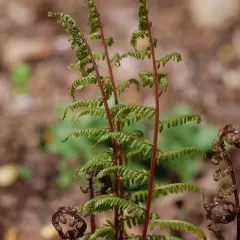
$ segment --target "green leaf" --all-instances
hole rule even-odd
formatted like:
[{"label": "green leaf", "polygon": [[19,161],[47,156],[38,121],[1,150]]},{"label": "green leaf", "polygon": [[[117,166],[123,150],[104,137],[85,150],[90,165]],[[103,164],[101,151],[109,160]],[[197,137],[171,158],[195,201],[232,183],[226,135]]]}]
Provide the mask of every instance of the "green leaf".
[{"label": "green leaf", "polygon": [[33,174],[33,170],[30,166],[24,165],[18,165],[19,174],[19,178],[23,180],[26,180],[31,178]]}]

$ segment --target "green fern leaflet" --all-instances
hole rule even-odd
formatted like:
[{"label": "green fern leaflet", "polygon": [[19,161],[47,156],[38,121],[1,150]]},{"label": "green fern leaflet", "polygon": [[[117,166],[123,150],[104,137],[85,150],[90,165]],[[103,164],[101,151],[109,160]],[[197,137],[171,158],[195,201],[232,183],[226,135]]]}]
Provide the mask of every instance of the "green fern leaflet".
[{"label": "green fern leaflet", "polygon": [[171,160],[171,159],[174,160],[181,157],[193,154],[198,155],[204,158],[204,160],[206,156],[204,152],[201,150],[197,148],[189,147],[185,147],[187,148],[181,148],[179,149],[166,152],[159,153],[157,156],[157,164],[159,164],[164,161]]},{"label": "green fern leaflet", "polygon": [[120,175],[124,180],[128,180],[132,182],[132,183],[143,184],[147,182],[149,177],[149,172],[142,170],[131,169],[123,166],[112,166],[105,168],[101,171],[100,171],[96,177],[98,178],[102,178],[104,176],[108,175],[112,175],[115,173],[117,173],[119,177]]},{"label": "green fern leaflet", "polygon": [[200,115],[194,114],[187,114],[185,115],[181,115],[174,118],[163,121],[160,121],[160,124],[159,131],[162,132],[164,128],[164,126],[167,126],[167,128],[179,126],[177,125],[183,125],[189,122],[193,122],[194,120],[198,125],[201,121],[201,119]]},{"label": "green fern leaflet", "polygon": [[159,219],[157,220],[150,220],[150,221],[159,225],[160,229],[166,228],[179,231],[187,231],[191,232],[196,235],[201,239],[203,240],[207,240],[207,239],[204,233],[201,229],[194,225],[190,223],[182,221],[175,220],[171,220]]},{"label": "green fern leaflet", "polygon": [[129,215],[136,216],[141,216],[144,214],[145,210],[141,207],[136,204],[133,203],[124,199],[117,197],[113,196],[115,195],[108,194],[110,195],[104,195],[98,196],[86,202],[83,207],[86,212],[92,212],[90,213],[99,212],[103,212],[114,208],[115,207],[120,209],[118,210],[126,211]]},{"label": "green fern leaflet", "polygon": [[173,53],[169,54],[161,58],[160,60],[156,61],[157,63],[157,68],[161,68],[160,67],[162,63],[163,68],[169,61],[173,60],[172,61],[180,62],[182,59],[181,55],[178,53]]}]

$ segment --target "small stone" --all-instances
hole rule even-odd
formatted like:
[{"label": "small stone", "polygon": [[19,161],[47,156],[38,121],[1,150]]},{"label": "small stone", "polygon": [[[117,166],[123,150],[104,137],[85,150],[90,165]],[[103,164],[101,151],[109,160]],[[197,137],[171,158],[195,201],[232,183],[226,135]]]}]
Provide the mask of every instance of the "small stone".
[{"label": "small stone", "polygon": [[19,172],[17,166],[13,164],[5,164],[7,165],[2,165],[0,168],[0,187],[7,187],[15,183],[18,178],[19,174]]},{"label": "small stone", "polygon": [[226,87],[234,89],[239,88],[240,88],[240,84],[239,75],[240,73],[237,71],[234,70],[226,72],[223,74],[223,81]]},{"label": "small stone", "polygon": [[11,112],[15,113],[16,114],[24,113],[25,112],[30,109],[33,105],[33,100],[31,96],[27,95],[16,95],[10,107]]}]

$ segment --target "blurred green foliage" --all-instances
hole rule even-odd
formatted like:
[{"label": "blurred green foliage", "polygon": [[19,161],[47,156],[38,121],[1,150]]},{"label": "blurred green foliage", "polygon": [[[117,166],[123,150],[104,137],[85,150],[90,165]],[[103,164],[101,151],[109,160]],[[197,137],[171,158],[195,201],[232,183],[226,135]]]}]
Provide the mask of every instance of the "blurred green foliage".
[{"label": "blurred green foliage", "polygon": [[[76,169],[89,159],[96,153],[104,149],[104,145],[95,145],[95,142],[83,137],[81,138],[73,138],[62,144],[62,140],[71,133],[79,129],[88,128],[97,128],[105,126],[107,127],[107,123],[105,119],[99,119],[98,117],[90,116],[85,116],[76,122],[72,123],[73,116],[76,114],[72,113],[72,114],[69,113],[67,118],[63,122],[61,119],[66,108],[66,104],[60,104],[57,110],[57,114],[60,119],[54,122],[50,127],[51,128],[52,140],[47,146],[47,150],[54,153],[58,154],[60,158],[59,170],[59,174],[57,180],[57,187],[63,188],[71,186],[72,182],[72,177]],[[142,122],[135,125],[124,128],[129,132],[137,129],[141,129],[145,134],[147,131],[146,125]],[[115,104],[112,98],[109,105],[112,106]]]},{"label": "blurred green foliage", "polygon": [[[186,123],[188,124],[178,126],[163,130],[163,131],[159,136],[159,141],[158,145],[161,150],[166,151],[172,150],[184,147],[191,147],[193,146],[199,148],[204,151],[208,153],[211,149],[211,144],[217,133],[217,129],[213,126],[205,123],[195,124],[197,123]],[[167,168],[170,171],[177,173],[182,182],[184,182],[196,176],[202,162],[190,156],[182,158],[175,161],[168,161],[167,163],[163,163]],[[161,120],[165,120],[171,118],[181,115],[193,113],[189,105],[185,104],[177,104],[171,109],[165,113],[161,113]]]},{"label": "blurred green foliage", "polygon": [[[72,124],[74,113],[70,114],[64,121],[58,120],[51,125],[52,141],[47,146],[47,150],[56,154],[60,157],[59,170],[58,168],[59,174],[57,180],[57,186],[61,188],[70,187],[72,183],[72,177],[74,174],[75,170],[88,160],[93,154],[102,150],[107,146],[99,145],[94,145],[95,143],[86,138],[73,138],[64,143],[61,142],[66,136],[78,129],[89,128],[97,128],[105,126],[107,127],[106,120],[91,116],[85,116]],[[172,150],[177,148],[195,146],[207,152],[210,151],[212,141],[216,135],[217,130],[215,127],[201,123],[200,125],[193,123],[189,123],[185,125],[166,129],[159,135],[159,148],[164,151]],[[163,165],[167,172],[175,172],[182,182],[194,177],[198,172],[201,162],[198,160],[191,157],[185,157],[176,161],[165,163]],[[190,107],[185,104],[178,104],[168,111],[161,113],[161,120],[163,120],[180,115],[192,113]],[[124,127],[126,132],[130,132],[139,129],[147,136],[148,132],[152,126],[153,122],[146,121],[142,121],[133,126]],[[134,162],[128,162],[129,166],[136,168],[142,168],[142,165],[149,166],[143,159],[135,159]],[[61,118],[66,107],[66,105],[61,104],[57,109],[57,115]],[[157,176],[163,181],[167,179],[162,179],[160,173],[156,172]],[[113,100],[110,105],[113,105]],[[162,175],[166,176],[166,173]]]},{"label": "blurred green foliage", "polygon": [[[58,154],[60,158],[59,168],[58,170],[59,172],[57,180],[57,187],[63,188],[71,186],[72,182],[72,177],[76,169],[81,166],[84,162],[92,156],[95,151],[98,151],[102,148],[99,146],[91,147],[95,144],[86,138],[73,138],[63,144],[62,141],[63,139],[72,132],[76,131],[77,129],[91,127],[96,127],[105,123],[104,120],[100,120],[92,117],[87,116],[76,122],[72,124],[73,114],[69,114],[69,116],[63,121],[59,119],[54,122],[51,126],[52,141],[47,145],[47,150],[54,153]],[[60,105],[57,110],[57,114],[59,118],[61,118],[67,105]]]},{"label": "blurred green foliage", "polygon": [[17,94],[22,93],[26,93],[27,91],[27,81],[30,79],[32,71],[31,67],[29,64],[21,62],[20,62],[16,64],[10,69],[10,77],[13,83],[13,85],[14,89]]},{"label": "blurred green foliage", "polygon": [[22,180],[26,180],[31,178],[33,174],[33,170],[30,166],[23,164],[21,164],[17,166],[19,173],[19,178]]}]

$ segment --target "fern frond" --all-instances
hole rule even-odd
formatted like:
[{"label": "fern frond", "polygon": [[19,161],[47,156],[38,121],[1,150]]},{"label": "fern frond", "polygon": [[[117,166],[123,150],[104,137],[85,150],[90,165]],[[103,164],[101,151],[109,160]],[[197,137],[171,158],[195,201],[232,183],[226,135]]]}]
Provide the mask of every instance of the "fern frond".
[{"label": "fern frond", "polygon": [[233,170],[231,167],[225,167],[227,168],[223,168],[216,170],[213,176],[214,180],[217,181],[224,178],[225,177],[231,174]]},{"label": "fern frond", "polygon": [[138,16],[139,24],[138,29],[141,30],[147,30],[147,22],[145,16],[148,15],[148,10],[145,8],[144,3],[145,0],[138,0]]},{"label": "fern frond", "polygon": [[126,157],[127,161],[134,161],[134,158],[139,159],[143,159],[144,158],[143,153],[139,150],[133,150],[135,151],[131,151],[127,153]]},{"label": "fern frond", "polygon": [[[136,112],[132,112],[127,115],[123,116],[116,116],[115,120],[117,120],[117,117],[119,117],[119,121],[121,121],[123,126],[125,126],[127,124],[128,126],[136,122],[138,122],[144,118],[145,117],[147,117]],[[148,119],[151,119],[154,115],[153,113],[149,113]]]},{"label": "fern frond", "polygon": [[198,125],[201,121],[201,119],[200,115],[196,114],[188,114],[184,115],[181,115],[174,118],[163,121],[160,121],[159,131],[162,132],[164,126],[167,126],[167,128],[174,127],[180,125],[186,124],[186,123],[195,121]]},{"label": "fern frond", "polygon": [[149,119],[153,117],[155,112],[155,109],[151,107],[149,107],[138,105],[134,105],[118,104],[120,105],[113,106],[111,109],[111,115],[113,118],[117,116],[115,115],[121,115],[121,113],[126,113],[123,115],[127,115],[128,113],[135,112],[140,115],[142,115],[143,114],[145,118],[148,114],[149,115]]},{"label": "fern frond", "polygon": [[[152,198],[155,199],[160,195],[162,195],[166,196],[166,195],[175,193],[176,194],[183,192],[196,192],[203,193],[203,191],[201,188],[194,184],[186,183],[173,183],[175,184],[156,185],[153,190]],[[131,196],[131,200],[136,203],[140,202],[144,202],[147,200],[148,192],[147,190],[142,190],[134,192],[133,192]]]},{"label": "fern frond", "polygon": [[131,137],[133,137],[135,139],[142,139],[144,137],[144,133],[140,130],[135,130],[130,133]]},{"label": "fern frond", "polygon": [[94,1],[90,0],[86,0],[87,6],[89,12],[88,19],[88,23],[90,27],[90,33],[96,33],[99,28],[100,27],[98,21],[98,17],[97,19],[98,13],[96,7],[94,3]]},{"label": "fern frond", "polygon": [[170,193],[172,194],[173,193],[177,194],[183,192],[196,192],[203,193],[203,190],[198,186],[194,184],[188,183],[176,183],[172,184],[168,184],[164,185],[156,186],[153,191],[154,191],[154,195],[158,195],[163,194],[161,195],[166,195]]},{"label": "fern frond", "polygon": [[106,57],[104,52],[92,52],[92,53],[94,57],[94,59],[104,61]]},{"label": "fern frond", "polygon": [[100,152],[94,155],[83,167],[76,169],[74,176],[75,177],[82,175],[84,175],[90,172],[97,171],[101,170],[105,168],[113,165],[112,158],[112,154],[113,154],[112,150],[108,150],[110,151],[106,151]]},{"label": "fern frond", "polygon": [[92,84],[96,84],[97,80],[96,76],[91,75],[80,79],[75,80],[72,85],[71,88],[70,93],[71,91],[71,96],[74,101],[76,101],[75,96],[76,90],[78,87],[82,87],[81,88],[87,85]]},{"label": "fern frond", "polygon": [[[139,216],[132,215],[124,216],[123,221],[126,222],[127,226],[130,228],[132,228],[143,223],[144,221],[144,213],[141,215],[137,215]],[[160,218],[157,213],[153,212],[150,213],[150,218],[151,220],[155,220]]]},{"label": "fern frond", "polygon": [[[143,203],[147,201],[148,191],[149,190],[138,190],[140,191],[136,191],[131,194],[131,201],[133,201],[135,203]],[[154,199],[154,195],[153,193],[152,199]]]},{"label": "fern frond", "polygon": [[[143,83],[143,87],[148,87],[152,88],[154,84],[153,77],[153,73],[149,72],[139,72],[139,77],[142,79]],[[162,74],[158,74],[159,86],[159,90],[162,92],[166,92],[168,86],[168,82],[166,76],[167,75]]]},{"label": "fern frond", "polygon": [[102,85],[103,83],[104,92],[106,99],[110,99],[110,98],[112,94],[112,86],[110,78],[108,76],[104,76],[103,78],[102,76]]},{"label": "fern frond", "polygon": [[150,220],[150,221],[155,223],[159,225],[160,229],[166,228],[179,231],[187,231],[191,232],[196,235],[201,239],[203,240],[207,240],[207,239],[204,233],[201,229],[194,225],[190,223],[182,221],[176,220],[171,220],[160,219],[156,220]]},{"label": "fern frond", "polygon": [[[82,52],[78,51],[78,55],[77,53],[78,58],[75,62],[71,64],[69,68],[77,68],[81,73],[83,77],[85,77],[91,74],[95,73],[95,69],[93,65],[92,66],[92,61],[91,57],[87,55],[89,53],[87,52]],[[90,67],[88,68],[86,67],[90,65]],[[86,54],[86,58],[85,56]]]},{"label": "fern frond", "polygon": [[68,15],[62,12],[59,12],[55,13],[49,12],[48,15],[49,17],[53,17],[57,18],[57,22],[63,27],[68,34],[71,47],[73,50],[76,46],[77,48],[77,60],[73,65],[72,63],[71,67],[78,67],[78,68],[82,75],[84,77],[91,73],[95,71],[93,66],[89,68],[85,68],[90,64],[92,65],[92,60],[89,54],[89,50],[86,43],[83,39],[83,37],[74,20]]},{"label": "fern frond", "polygon": [[138,149],[144,152],[144,155],[148,155],[151,151],[152,147],[152,145],[149,141],[145,140],[141,140],[133,138],[134,137],[130,134],[128,134],[120,132],[109,132],[100,137],[97,143],[100,143],[105,141],[109,139],[113,139],[122,144],[126,143],[130,143],[130,148]]},{"label": "fern frond", "polygon": [[130,148],[136,149],[140,149],[138,150],[143,151],[143,156],[147,156],[151,153],[152,149],[152,145],[149,141],[145,140],[140,140],[136,139],[131,143]]},{"label": "fern frond", "polygon": [[118,62],[118,60],[120,56],[120,54],[119,53],[115,53],[111,58],[110,61],[113,66],[119,67],[121,65],[120,62],[119,60]]},{"label": "fern frond", "polygon": [[107,133],[108,131],[109,133],[109,129],[107,128],[90,128],[86,129],[78,130],[72,133],[66,138],[61,142],[64,142],[71,138],[76,137],[80,137],[84,136],[90,139],[95,139],[100,136]]},{"label": "fern frond", "polygon": [[92,108],[88,109],[82,111],[78,113],[77,114],[74,118],[72,122],[74,122],[78,120],[83,116],[89,115],[92,116],[97,116],[101,118],[105,118],[106,117],[106,113],[104,109],[100,108],[95,108],[91,109]]},{"label": "fern frond", "polygon": [[110,175],[116,173],[124,179],[122,180],[128,180],[132,182],[132,183],[143,184],[147,182],[149,177],[149,172],[144,170],[141,170],[131,169],[127,167],[121,166],[112,166],[105,168],[98,173],[97,178],[102,178],[103,176]]},{"label": "fern frond", "polygon": [[99,171],[105,168],[109,168],[109,167],[113,166],[113,163],[111,159],[107,160],[103,160],[99,162],[100,161],[90,161],[81,168],[77,169],[74,175],[74,177],[80,176],[81,175],[85,175],[91,172],[95,171]]},{"label": "fern frond", "polygon": [[97,240],[99,238],[103,238],[109,240],[114,239],[114,235],[115,231],[113,226],[102,226],[104,227],[97,228],[95,232],[90,236],[89,240]]},{"label": "fern frond", "polygon": [[130,85],[135,84],[138,90],[140,89],[140,85],[138,81],[135,79],[130,79],[126,81],[125,81],[120,84],[117,85],[117,91],[119,96],[123,91],[124,93],[125,89],[130,87]]},{"label": "fern frond", "polygon": [[151,107],[147,107],[138,105],[119,105],[111,109],[111,113],[115,123],[118,121],[122,121],[124,123],[128,123],[128,122],[132,123],[135,121],[137,122],[141,120],[146,117],[149,119],[151,119],[155,114],[155,109]]},{"label": "fern frond", "polygon": [[143,215],[135,216],[132,215],[124,216],[125,217],[121,220],[127,224],[128,228],[130,228],[130,229],[137,226],[141,224],[143,224],[144,220],[144,213]]},{"label": "fern frond", "polygon": [[91,161],[98,161],[105,160],[109,160],[113,154],[113,150],[114,149],[110,148],[109,149],[102,152],[99,152],[94,155],[90,160]]},{"label": "fern frond", "polygon": [[106,134],[101,137],[98,141],[98,143],[101,143],[109,139],[113,139],[118,141],[120,143],[126,143],[132,140],[131,136],[129,134],[125,134],[120,132],[111,132],[110,134],[110,132]]},{"label": "fern frond", "polygon": [[[87,37],[91,40],[96,39],[101,39],[101,37],[100,33],[97,32],[99,29],[100,28],[98,20],[98,16],[99,14],[96,7],[94,3],[94,1],[90,0],[86,0],[88,9],[89,11],[88,22],[90,26],[91,32],[90,30],[90,35]],[[114,42],[112,37],[111,36],[107,36],[106,38],[105,36],[105,41],[108,46],[111,46],[113,43]]]},{"label": "fern frond", "polygon": [[117,55],[116,53],[112,59],[112,63],[116,66],[118,67],[122,64],[120,63],[123,59],[127,58],[132,57],[136,59],[141,60],[145,59],[147,57],[149,60],[151,57],[151,51],[147,50],[141,51],[134,50],[136,51],[133,51],[127,52],[121,55],[117,53]]},{"label": "fern frond", "polygon": [[232,195],[230,194],[232,194],[234,190],[234,186],[231,184],[226,184],[218,190],[217,194],[218,198],[223,199],[227,198],[228,197]]},{"label": "fern frond", "polygon": [[64,120],[69,112],[79,108],[94,108],[101,107],[103,103],[103,101],[100,97],[100,99],[89,100],[85,100],[79,101],[74,102],[66,108],[64,112],[63,117],[62,119]]},{"label": "fern frond", "polygon": [[114,41],[112,36],[107,36],[106,38],[105,36],[105,41],[108,46],[112,46],[114,42]]},{"label": "fern frond", "polygon": [[99,32],[94,32],[90,34],[89,34],[87,38],[90,40],[96,40],[101,38],[101,36]]},{"label": "fern frond", "polygon": [[[165,236],[151,235],[147,235],[146,238],[148,240],[182,240],[181,238],[173,236]],[[129,240],[140,240],[142,239],[142,235],[134,235],[132,236],[127,237],[124,239]]]},{"label": "fern frond", "polygon": [[[75,64],[75,68],[76,66],[80,71],[84,71],[86,67],[88,64],[92,64],[92,58],[89,56],[88,55],[84,56],[82,51],[80,47],[77,51],[77,58],[78,60],[73,64]],[[83,53],[86,54],[88,53]]]},{"label": "fern frond", "polygon": [[162,63],[163,68],[169,61],[173,60],[172,61],[180,62],[182,59],[181,55],[180,54],[175,52],[176,53],[172,53],[165,56],[161,58],[159,59],[161,60],[156,61],[157,63],[157,68],[161,68],[160,67]]},{"label": "fern frond", "polygon": [[137,50],[137,43],[138,39],[141,39],[139,38],[144,39],[146,37],[148,37],[148,33],[147,30],[138,30],[134,32],[133,31],[131,38],[130,43],[132,47],[136,50]]},{"label": "fern frond", "polygon": [[204,151],[201,150],[197,148],[189,147],[185,147],[187,148],[182,148],[175,150],[173,150],[166,152],[159,153],[157,156],[157,164],[159,164],[163,161],[166,161],[171,159],[173,160],[182,157],[192,154],[198,155],[204,157],[205,159],[205,155]]},{"label": "fern frond", "polygon": [[141,216],[143,215],[145,211],[144,208],[141,207],[136,204],[133,203],[121,198],[117,197],[113,196],[115,195],[108,194],[110,195],[104,195],[98,196],[88,201],[84,204],[84,208],[86,212],[90,212],[92,213],[97,212],[101,212],[109,210],[114,208],[115,207],[120,209],[118,210],[127,211],[127,213],[133,216]]},{"label": "fern frond", "polygon": [[53,17],[57,18],[57,22],[63,27],[68,34],[69,36],[69,40],[72,49],[76,47],[76,46],[80,47],[83,43],[81,34],[75,22],[68,14],[62,12],[52,13],[54,12],[49,12],[48,15],[49,17]]},{"label": "fern frond", "polygon": [[129,105],[123,104],[119,104],[117,105],[113,105],[115,106],[111,107],[110,111],[111,115],[112,118],[116,117],[115,116],[119,111]]}]

